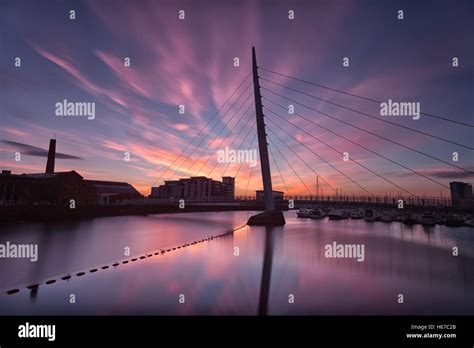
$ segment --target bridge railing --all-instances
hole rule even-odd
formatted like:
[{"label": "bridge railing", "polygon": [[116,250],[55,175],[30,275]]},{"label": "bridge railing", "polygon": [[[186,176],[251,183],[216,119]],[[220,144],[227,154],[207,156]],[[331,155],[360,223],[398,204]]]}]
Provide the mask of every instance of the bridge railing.
[{"label": "bridge railing", "polygon": [[[111,204],[118,205],[170,205],[179,204],[182,198],[168,198],[164,199],[158,198],[140,198],[138,199],[127,199],[118,201]],[[213,198],[203,199],[183,198],[185,204],[206,203],[227,203],[246,202],[250,202],[255,201],[255,197],[236,197],[235,199],[223,198]]]},{"label": "bridge railing", "polygon": [[[318,202],[322,204],[332,203],[339,204],[396,205],[402,200],[404,205],[421,206],[428,206],[451,207],[452,203],[451,199],[447,197],[420,197],[388,196],[358,196],[354,195],[334,196],[327,196],[297,195],[295,196],[285,196],[283,201],[293,200],[296,203],[300,204],[306,202],[314,204]],[[165,199],[159,198],[141,198],[139,199],[129,199],[123,200],[113,203],[115,205],[171,205],[180,203],[181,198],[169,198]],[[256,202],[256,196],[237,196],[233,199],[218,197],[203,199],[184,198],[185,204],[202,203],[226,203],[247,202],[249,203]]]},{"label": "bridge railing", "polygon": [[451,207],[452,203],[451,198],[445,197],[423,197],[389,196],[391,195],[383,196],[357,196],[353,195],[335,196],[300,196],[285,196],[285,199],[289,200],[293,200],[298,202],[305,201],[326,203],[330,202],[339,203],[349,203],[372,204],[379,204],[394,205],[398,204],[399,200],[402,200],[404,205],[431,206],[438,206]]}]

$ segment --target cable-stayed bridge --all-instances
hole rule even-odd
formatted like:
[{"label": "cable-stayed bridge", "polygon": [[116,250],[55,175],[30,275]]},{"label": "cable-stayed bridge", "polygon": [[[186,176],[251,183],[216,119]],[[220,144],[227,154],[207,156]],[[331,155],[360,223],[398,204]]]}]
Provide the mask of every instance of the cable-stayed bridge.
[{"label": "cable-stayed bridge", "polygon": [[[239,191],[236,202],[254,200],[249,190],[252,181],[256,179],[258,188],[264,186],[264,202],[268,209],[269,200],[273,201],[272,187],[285,193],[285,198],[300,202],[323,202],[361,204],[397,204],[401,200],[407,205],[418,206],[450,206],[449,182],[418,168],[403,159],[413,155],[449,172],[460,174],[464,177],[474,176],[474,170],[462,161],[455,161],[451,157],[435,155],[427,148],[420,149],[401,138],[398,134],[410,134],[408,139],[417,139],[436,142],[444,146],[446,155],[466,150],[470,156],[474,146],[449,136],[436,134],[426,129],[422,130],[403,123],[357,108],[354,101],[380,106],[383,101],[345,91],[259,66],[254,55],[253,68],[237,86],[221,106],[151,186],[184,176],[203,176],[211,178],[227,176],[235,177]],[[216,149],[229,148],[239,150],[252,149],[259,147],[261,169],[249,166],[245,163],[211,163],[216,157]],[[474,124],[420,111],[422,117],[453,132],[474,128]],[[416,193],[400,179],[408,175],[432,186],[429,194]],[[389,173],[381,167],[369,163],[371,159],[377,159],[398,171]],[[384,126],[383,131],[365,128],[361,120],[367,120],[378,126]],[[372,140],[366,144],[358,139],[362,134]],[[326,104],[338,112],[331,113],[324,111]],[[376,188],[385,185],[384,194]],[[321,97],[322,93],[329,93],[332,97]],[[167,201],[150,199],[159,204]],[[263,121],[259,125],[259,112]],[[335,184],[344,181],[344,186]],[[338,102],[342,97],[346,102]],[[290,176],[284,175],[286,169]],[[266,187],[265,176],[269,182]]]}]

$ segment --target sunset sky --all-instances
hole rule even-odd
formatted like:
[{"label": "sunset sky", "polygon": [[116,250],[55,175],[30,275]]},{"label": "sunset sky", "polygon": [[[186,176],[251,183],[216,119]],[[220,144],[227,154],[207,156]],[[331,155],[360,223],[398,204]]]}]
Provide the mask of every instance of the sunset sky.
[{"label": "sunset sky", "polygon": [[[47,148],[49,139],[57,136],[57,151],[84,158],[80,160],[56,160],[56,171],[75,170],[88,179],[127,181],[145,194],[165,179],[211,174],[217,180],[222,174],[234,176],[240,165],[216,164],[216,151],[225,148],[238,136],[231,148],[255,149],[255,123],[252,108],[248,79],[238,93],[185,153],[192,153],[194,145],[201,144],[176,175],[171,176],[186,157],[182,156],[160,181],[156,181],[251,71],[251,47],[255,45],[259,65],[268,69],[373,99],[420,102],[422,112],[473,124],[474,94],[473,1],[468,1],[158,1],[102,1],[2,0],[0,6],[0,139]],[[299,94],[262,80],[262,86],[345,121],[474,172],[473,151],[357,114]],[[473,182],[473,175],[337,122],[297,104],[296,112],[381,154],[447,185],[453,180]],[[306,189],[280,155],[280,150],[314,194],[316,174],[273,135],[276,134],[334,187],[342,188],[343,193],[358,193],[362,190],[268,121],[270,145],[290,194],[307,194]],[[446,188],[414,174],[276,107],[264,99],[263,104],[335,148],[349,152],[350,157],[412,192],[437,196],[449,194]],[[373,194],[398,193],[399,189],[352,162],[343,161],[343,156],[282,121],[276,123]],[[423,116],[419,120],[403,117],[390,117],[389,121],[473,147],[473,128]],[[261,76],[287,86],[379,117],[379,105],[261,71]],[[0,143],[0,167],[18,174],[45,171],[45,158],[23,155],[20,162],[15,162],[16,147]],[[96,103],[96,118],[55,116],[55,104],[64,100]],[[236,179],[237,194],[245,193],[252,167],[243,165]],[[270,158],[275,189],[286,191],[274,160]],[[252,172],[248,194],[262,186],[258,166]],[[291,103],[262,89],[263,96],[285,106]],[[343,56],[350,59],[350,67],[342,67]],[[76,10],[76,20],[69,20],[69,10]],[[178,20],[178,10],[185,10],[185,20]],[[452,67],[452,57],[459,57],[459,67]],[[459,162],[451,162],[454,151],[459,152]],[[295,10],[295,20],[288,20],[289,9]],[[124,67],[124,57],[130,57],[131,67]],[[404,10],[404,20],[398,20],[396,12]],[[178,112],[179,104],[186,106],[185,115]],[[334,193],[328,186],[323,185],[325,195]],[[21,67],[15,67],[15,57],[21,57]],[[124,152],[130,152],[131,161],[124,161]],[[234,57],[240,58],[240,66],[234,67]],[[271,112],[266,111],[267,118],[278,120]],[[246,109],[249,113],[237,124]],[[225,114],[234,101],[234,107]]]}]

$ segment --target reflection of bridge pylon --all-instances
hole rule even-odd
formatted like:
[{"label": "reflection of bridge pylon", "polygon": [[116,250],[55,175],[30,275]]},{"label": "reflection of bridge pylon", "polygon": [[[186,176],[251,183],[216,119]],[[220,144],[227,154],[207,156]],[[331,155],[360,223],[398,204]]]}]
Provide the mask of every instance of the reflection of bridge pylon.
[{"label": "reflection of bridge pylon", "polygon": [[258,141],[264,194],[265,212],[251,217],[248,221],[248,225],[267,225],[280,226],[285,224],[285,220],[282,212],[275,210],[275,205],[272,186],[270,166],[268,154],[267,142],[262,104],[261,99],[258,70],[256,59],[255,49],[253,46],[252,51],[252,63],[253,81],[255,104]]}]

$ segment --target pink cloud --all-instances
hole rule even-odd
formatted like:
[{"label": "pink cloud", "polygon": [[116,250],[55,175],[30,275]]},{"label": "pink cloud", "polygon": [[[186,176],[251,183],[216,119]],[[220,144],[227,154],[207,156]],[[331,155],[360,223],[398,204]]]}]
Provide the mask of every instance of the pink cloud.
[{"label": "pink cloud", "polygon": [[15,136],[22,137],[26,136],[29,134],[21,130],[13,128],[3,127],[2,130],[3,131]]},{"label": "pink cloud", "polygon": [[187,130],[191,127],[189,125],[181,123],[177,124],[172,125],[172,127],[179,131],[182,131]]}]

